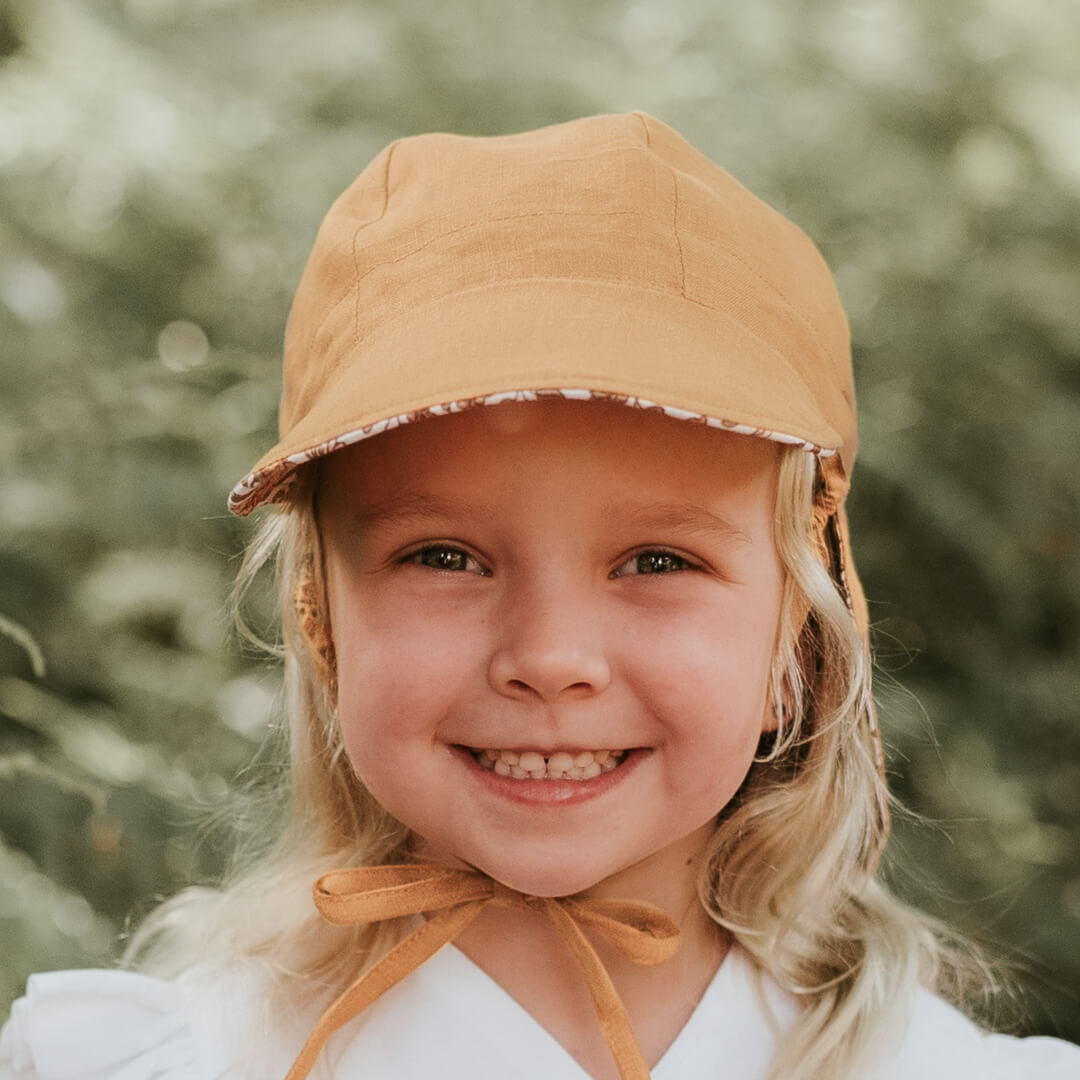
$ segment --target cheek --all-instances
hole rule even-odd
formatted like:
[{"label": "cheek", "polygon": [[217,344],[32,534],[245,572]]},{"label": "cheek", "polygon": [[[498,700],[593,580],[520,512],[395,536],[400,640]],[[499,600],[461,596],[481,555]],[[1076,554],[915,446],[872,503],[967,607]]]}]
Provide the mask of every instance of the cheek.
[{"label": "cheek", "polygon": [[700,613],[690,624],[674,628],[650,627],[647,632],[638,634],[626,662],[628,672],[637,672],[639,681],[648,686],[658,705],[665,701],[679,705],[678,711],[699,716],[702,712],[743,714],[747,709],[759,709],[764,703],[774,651],[777,619],[770,613],[751,612],[745,618],[728,610]]},{"label": "cheek", "polygon": [[464,688],[482,669],[474,639],[462,633],[450,634],[438,619],[415,614],[412,607],[383,611],[370,603],[361,609],[364,615],[340,618],[335,626],[335,646],[337,658],[339,712],[347,750],[357,769],[371,759],[388,760],[407,751],[418,742],[431,743],[453,704],[465,696]]},{"label": "cheek", "polygon": [[405,602],[394,604],[391,597],[383,597],[379,589],[365,590],[354,589],[331,596],[334,640],[339,669],[339,680],[361,693],[380,693],[396,683],[405,689],[412,681],[405,674],[450,662],[446,652],[447,640],[440,632],[438,619],[427,617],[419,612],[417,605]]},{"label": "cheek", "polygon": [[768,612],[736,613],[729,611],[711,612],[695,622],[693,630],[651,636],[637,647],[627,666],[636,670],[636,692],[659,722],[671,766],[664,780],[672,797],[718,813],[741,784],[757,751],[762,731],[769,724],[768,681],[773,654],[776,619]]},{"label": "cheek", "polygon": [[719,679],[699,684],[699,693],[692,696],[687,687],[681,697],[669,699],[669,720],[666,726],[664,751],[666,762],[664,784],[669,797],[702,822],[721,812],[741,786],[753,763],[767,719],[765,687],[748,688],[746,679],[733,677],[731,681]]}]

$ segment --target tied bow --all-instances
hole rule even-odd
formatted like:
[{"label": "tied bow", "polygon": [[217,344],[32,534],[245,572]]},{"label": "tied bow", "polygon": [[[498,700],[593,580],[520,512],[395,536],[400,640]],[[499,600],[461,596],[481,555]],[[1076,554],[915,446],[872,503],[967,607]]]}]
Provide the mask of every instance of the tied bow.
[{"label": "tied bow", "polygon": [[425,923],[378,961],[327,1008],[284,1080],[305,1080],[331,1035],[463,931],[486,905],[534,909],[547,917],[569,948],[582,970],[598,1015],[600,1026],[623,1080],[648,1080],[649,1070],[635,1041],[627,1013],[603,964],[582,930],[587,928],[601,935],[632,961],[644,965],[659,965],[671,957],[678,947],[679,927],[666,913],[651,905],[635,901],[538,897],[521,894],[480,872],[421,865],[393,865],[332,871],[319,878],[314,887],[315,904],[326,920],[339,925],[377,922],[405,916],[432,913]]}]

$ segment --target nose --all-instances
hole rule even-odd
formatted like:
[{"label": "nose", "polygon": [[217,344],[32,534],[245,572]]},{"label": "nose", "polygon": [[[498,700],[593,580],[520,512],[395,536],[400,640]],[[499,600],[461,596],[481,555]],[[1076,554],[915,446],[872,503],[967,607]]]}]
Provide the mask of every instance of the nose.
[{"label": "nose", "polygon": [[538,699],[548,703],[589,697],[601,693],[611,682],[611,673],[600,628],[580,603],[572,603],[549,595],[541,599],[517,598],[509,604],[502,622],[502,633],[489,665],[489,682],[498,693],[518,699]]}]

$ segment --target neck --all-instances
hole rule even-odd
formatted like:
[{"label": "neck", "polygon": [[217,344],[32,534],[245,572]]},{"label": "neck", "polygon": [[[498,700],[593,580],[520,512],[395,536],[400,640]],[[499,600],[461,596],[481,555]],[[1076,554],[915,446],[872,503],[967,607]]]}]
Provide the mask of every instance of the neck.
[{"label": "neck", "polygon": [[[727,952],[729,938],[707,915],[697,897],[696,882],[703,853],[712,829],[710,825],[667,849],[592,886],[584,895],[600,898],[641,900],[662,908],[680,925],[680,947],[670,962],[651,968],[632,963],[602,939],[591,939],[626,1009],[645,1058],[651,1068],[682,1029]],[[536,912],[490,906],[457,939],[455,945],[530,1013],[597,1080],[616,1076],[609,1050],[600,1032],[581,971],[548,920]]]}]

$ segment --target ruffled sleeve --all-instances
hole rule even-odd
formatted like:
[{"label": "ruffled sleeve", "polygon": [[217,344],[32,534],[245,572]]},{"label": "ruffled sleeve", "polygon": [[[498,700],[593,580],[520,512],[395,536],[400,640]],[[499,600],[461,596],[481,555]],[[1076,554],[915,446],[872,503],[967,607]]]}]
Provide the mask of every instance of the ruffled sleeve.
[{"label": "ruffled sleeve", "polygon": [[86,970],[57,972],[32,976],[28,981],[26,996],[15,1003],[10,1018],[0,1032],[0,1080],[208,1080],[200,1066],[183,995],[177,985],[131,972]]},{"label": "ruffled sleeve", "polygon": [[1080,1047],[1058,1039],[1046,1037],[1019,1038],[1001,1034],[987,1034],[960,1012],[937,997],[925,991],[920,991],[907,1036],[898,1052],[889,1052],[892,1067],[884,1070],[881,1080],[1043,1080],[1080,1080]]},{"label": "ruffled sleeve", "polygon": [[995,1071],[990,1075],[1001,1080],[1078,1080],[1080,1076],[1080,1047],[1056,1038],[1044,1037],[1016,1038],[1004,1035],[987,1035],[985,1044],[987,1058]]}]

